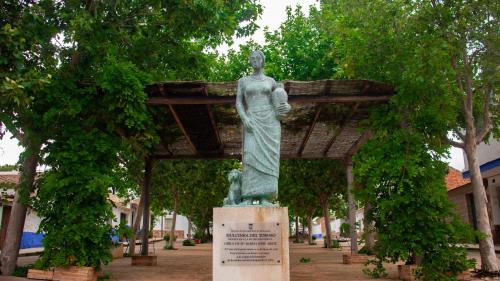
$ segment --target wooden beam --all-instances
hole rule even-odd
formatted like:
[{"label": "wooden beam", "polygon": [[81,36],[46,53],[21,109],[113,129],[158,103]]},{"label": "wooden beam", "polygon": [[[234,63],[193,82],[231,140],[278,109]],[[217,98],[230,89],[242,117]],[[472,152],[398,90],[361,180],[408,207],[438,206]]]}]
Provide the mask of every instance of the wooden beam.
[{"label": "wooden beam", "polygon": [[[237,159],[241,160],[242,156],[238,153],[239,154],[228,154],[206,155],[179,155],[159,154],[155,154],[151,156],[153,159],[162,160],[196,160],[219,159]],[[279,159],[295,159],[299,158],[308,159],[326,159],[324,158],[341,160],[345,159],[341,157],[326,157],[319,155],[309,157],[307,156],[302,156],[300,157],[295,153],[291,154],[282,154]]]},{"label": "wooden beam", "polygon": [[[336,96],[308,95],[293,95],[289,97],[289,103],[354,103],[379,102],[388,101],[393,95],[372,96],[364,95]],[[147,103],[149,105],[180,105],[203,104],[209,105],[220,104],[235,104],[236,96],[200,96],[196,97],[149,97]]]},{"label": "wooden beam", "polygon": [[154,159],[165,160],[184,159],[185,160],[194,160],[215,159],[240,159],[241,161],[241,154],[219,154],[205,155],[207,154],[202,155],[198,154],[190,155],[180,155],[160,154],[155,154],[152,156]]},{"label": "wooden beam", "polygon": [[365,130],[358,140],[352,145],[346,153],[344,158],[344,162],[348,164],[352,162],[352,157],[361,147],[368,139],[372,137],[372,132],[369,130]]},{"label": "wooden beam", "polygon": [[[211,124],[214,131],[219,148],[221,151],[223,148],[223,144],[219,134],[219,132],[211,106],[207,104],[206,106]],[[202,90],[203,94],[208,97],[208,91],[205,85]]]},{"label": "wooden beam", "polygon": [[178,126],[181,130],[183,133],[186,139],[192,148],[194,152],[194,153],[198,153],[196,146],[195,146],[186,130],[184,126],[180,120],[174,108],[173,109],[173,105],[170,104],[168,105],[173,116]]},{"label": "wooden beam", "polygon": [[302,156],[303,151],[313,131],[321,113],[322,109],[323,108],[321,104],[317,106],[315,114],[312,122],[307,131],[301,144],[297,153],[299,157]]},{"label": "wooden beam", "polygon": [[323,155],[326,156],[337,138],[341,133],[347,126],[348,125],[350,120],[358,108],[360,103],[359,103],[354,104],[354,105],[346,116],[342,124],[334,133],[334,134],[323,151]]}]

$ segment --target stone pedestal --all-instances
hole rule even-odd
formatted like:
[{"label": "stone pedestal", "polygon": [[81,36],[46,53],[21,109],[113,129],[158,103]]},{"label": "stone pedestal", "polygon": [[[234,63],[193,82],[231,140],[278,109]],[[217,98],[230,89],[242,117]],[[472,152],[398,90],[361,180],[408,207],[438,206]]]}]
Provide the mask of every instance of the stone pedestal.
[{"label": "stone pedestal", "polygon": [[289,264],[289,248],[288,239],[289,235],[288,226],[288,208],[248,207],[231,207],[229,208],[214,208],[213,233],[213,281],[290,281]]}]

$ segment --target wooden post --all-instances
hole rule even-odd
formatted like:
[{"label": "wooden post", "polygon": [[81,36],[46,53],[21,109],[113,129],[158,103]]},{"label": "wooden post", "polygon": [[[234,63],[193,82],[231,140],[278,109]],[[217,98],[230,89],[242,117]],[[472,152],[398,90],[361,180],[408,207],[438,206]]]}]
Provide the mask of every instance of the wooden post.
[{"label": "wooden post", "polygon": [[356,220],[356,207],[353,192],[352,194],[353,188],[353,175],[352,170],[353,168],[351,159],[350,158],[346,165],[347,183],[348,205],[348,218],[350,227],[351,251],[352,254],[357,254],[358,250],[357,243],[357,237],[356,224],[355,226]]},{"label": "wooden post", "polygon": [[149,229],[150,215],[150,187],[151,181],[152,161],[150,157],[146,157],[145,162],[145,168],[144,189],[141,195],[141,199],[144,203],[143,216],[143,228],[142,247],[141,256],[148,256]]}]

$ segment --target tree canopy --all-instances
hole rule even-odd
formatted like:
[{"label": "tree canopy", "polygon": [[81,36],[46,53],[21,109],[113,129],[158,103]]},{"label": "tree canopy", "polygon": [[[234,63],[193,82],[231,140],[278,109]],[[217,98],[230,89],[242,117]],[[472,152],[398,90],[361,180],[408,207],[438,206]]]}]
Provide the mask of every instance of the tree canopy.
[{"label": "tree canopy", "polygon": [[122,163],[127,163],[127,156],[141,154],[142,147],[146,152],[157,140],[146,104],[145,84],[168,79],[200,79],[207,76],[210,61],[215,57],[203,51],[208,46],[216,46],[235,35],[247,35],[256,28],[254,21],[261,11],[260,5],[246,1],[222,1],[218,0],[187,3],[183,1],[142,1],[138,2],[116,1],[7,1],[2,6],[2,54],[0,116],[3,124],[12,132],[30,133],[28,140],[37,140],[37,147],[45,143],[43,162],[52,168],[39,183],[35,207],[42,219],[41,230],[47,233],[44,239],[45,249],[41,262],[47,266],[72,264],[98,266],[109,261],[110,227],[107,223],[112,216],[107,197],[108,188],[124,178],[120,174]]}]

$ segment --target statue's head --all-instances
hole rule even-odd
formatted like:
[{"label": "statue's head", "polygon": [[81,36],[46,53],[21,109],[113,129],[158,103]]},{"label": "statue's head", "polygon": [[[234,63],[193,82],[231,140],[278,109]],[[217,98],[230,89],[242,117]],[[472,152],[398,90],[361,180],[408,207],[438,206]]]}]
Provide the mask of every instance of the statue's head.
[{"label": "statue's head", "polygon": [[252,68],[257,69],[263,68],[265,64],[265,56],[263,52],[259,50],[256,50],[252,51],[249,57],[249,61],[252,67]]},{"label": "statue's head", "polygon": [[237,182],[241,180],[241,171],[237,169],[234,169],[230,171],[228,175],[228,179],[230,183]]}]

